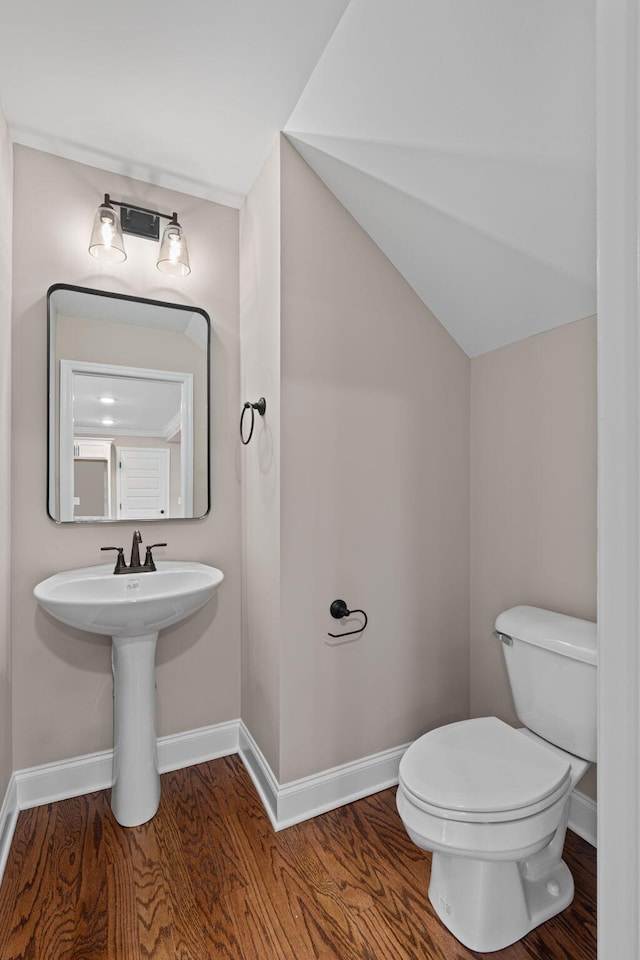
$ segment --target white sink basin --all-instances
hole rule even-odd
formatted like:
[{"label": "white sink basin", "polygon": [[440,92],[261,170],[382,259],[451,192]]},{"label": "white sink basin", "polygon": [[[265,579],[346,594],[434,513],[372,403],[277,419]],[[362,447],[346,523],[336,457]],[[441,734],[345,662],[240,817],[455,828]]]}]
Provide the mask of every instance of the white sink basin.
[{"label": "white sink basin", "polygon": [[114,574],[112,564],[97,565],[59,573],[39,583],[33,592],[40,605],[59,621],[79,629],[112,637],[112,665],[114,688],[114,739],[111,805],[117,821],[124,826],[137,826],[153,817],[159,804],[161,788],[157,760],[157,743],[155,731],[155,653],[158,631],[187,617],[205,604],[223,580],[221,570],[196,562],[159,561],[155,572]]},{"label": "white sink basin", "polygon": [[58,620],[78,629],[114,637],[135,637],[158,631],[187,617],[205,604],[223,580],[223,574],[219,569],[196,562],[182,561],[157,561],[157,571],[149,573],[113,575],[113,564],[97,565],[59,573],[39,583],[34,590],[34,595],[42,607]]}]

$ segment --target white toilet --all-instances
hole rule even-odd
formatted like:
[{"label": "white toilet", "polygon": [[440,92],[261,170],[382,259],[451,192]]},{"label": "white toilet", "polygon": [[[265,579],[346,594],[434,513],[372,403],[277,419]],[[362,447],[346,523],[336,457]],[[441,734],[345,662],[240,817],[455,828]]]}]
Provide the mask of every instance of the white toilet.
[{"label": "white toilet", "polygon": [[440,919],[461,942],[472,950],[490,953],[521,939],[527,932],[566,908],[573,901],[574,881],[562,857],[568,814],[570,793],[596,755],[596,687],[597,659],[596,624],[533,607],[518,605],[497,617],[495,637],[501,639],[517,715],[525,727],[516,729],[494,717],[467,720],[430,731],[412,744],[401,759],[397,797],[398,810],[409,836],[419,847],[433,852],[429,898]]}]

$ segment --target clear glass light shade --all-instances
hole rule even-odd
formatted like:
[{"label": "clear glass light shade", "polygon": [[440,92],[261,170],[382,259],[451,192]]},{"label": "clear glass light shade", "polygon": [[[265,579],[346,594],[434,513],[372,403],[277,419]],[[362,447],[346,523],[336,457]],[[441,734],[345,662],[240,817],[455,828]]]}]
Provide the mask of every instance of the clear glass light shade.
[{"label": "clear glass light shade", "polygon": [[171,276],[180,277],[186,276],[191,272],[186,241],[183,230],[174,216],[173,220],[168,224],[164,231],[157,263],[158,270]]},{"label": "clear glass light shade", "polygon": [[120,262],[126,259],[121,226],[118,211],[108,204],[103,204],[97,210],[94,222],[89,248],[91,255],[100,260],[108,262]]}]

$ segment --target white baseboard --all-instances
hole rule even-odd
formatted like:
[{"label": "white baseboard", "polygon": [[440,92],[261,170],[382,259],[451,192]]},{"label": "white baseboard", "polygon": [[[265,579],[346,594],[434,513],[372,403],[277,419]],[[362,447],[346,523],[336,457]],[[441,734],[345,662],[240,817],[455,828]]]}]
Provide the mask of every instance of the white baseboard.
[{"label": "white baseboard", "polygon": [[279,785],[270,767],[260,749],[243,721],[240,721],[239,734],[239,755],[253,782],[274,829],[278,831],[278,806],[277,801]]},{"label": "white baseboard", "polygon": [[571,794],[568,827],[593,846],[597,848],[597,805],[595,801],[579,791],[575,790]]},{"label": "white baseboard", "polygon": [[82,756],[23,769],[15,772],[18,802],[18,808],[21,810],[81,795],[110,787],[112,783],[112,768],[113,752],[108,750]]},{"label": "white baseboard", "polygon": [[239,750],[240,756],[252,779],[275,830],[279,830],[397,784],[400,759],[407,748],[407,744],[329,769],[313,775],[280,785],[273,774],[260,749],[242,721],[240,725]]},{"label": "white baseboard", "polygon": [[0,883],[3,876],[14,832],[19,810],[18,806],[15,776],[12,774],[7,788],[2,806],[0,809]]},{"label": "white baseboard", "polygon": [[[17,787],[17,799],[18,809],[24,809],[89,793],[111,787],[112,777],[113,750],[106,750],[68,760],[45,764],[18,771],[14,774]],[[158,763],[160,774],[238,752],[238,719],[210,726],[158,738]]]},{"label": "white baseboard", "polygon": [[172,735],[165,736],[158,739],[158,756],[159,772],[164,773],[222,757],[238,753],[240,720],[233,720]]},{"label": "white baseboard", "polygon": [[400,761],[409,744],[405,744],[346,764],[282,785],[279,790],[278,803],[279,829],[302,821],[396,785],[398,781],[398,772]]}]

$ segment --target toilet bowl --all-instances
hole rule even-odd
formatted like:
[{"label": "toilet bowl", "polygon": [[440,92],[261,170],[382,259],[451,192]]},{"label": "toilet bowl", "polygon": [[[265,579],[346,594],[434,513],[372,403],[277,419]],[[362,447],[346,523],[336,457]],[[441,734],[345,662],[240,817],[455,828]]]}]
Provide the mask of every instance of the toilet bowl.
[{"label": "toilet bowl", "polygon": [[[508,647],[507,658],[516,646],[516,662],[507,663],[517,711],[521,702],[519,677],[524,680],[530,727],[540,726],[555,736],[553,743],[529,728],[514,728],[494,717],[467,720],[434,729],[416,740],[407,750],[400,764],[397,807],[407,832],[416,845],[433,853],[428,897],[441,920],[464,945],[479,952],[497,951],[522,938],[532,929],[568,907],[574,896],[573,878],[562,858],[571,791],[595,756],[595,625],[530,607],[518,607],[498,617],[499,637]],[[544,703],[550,693],[554,699],[558,674],[564,689],[563,704]],[[537,677],[539,687],[535,709],[531,709],[531,692]],[[520,641],[506,632],[507,626],[517,630]],[[569,752],[566,744],[579,748],[579,755]],[[585,722],[585,715],[593,711],[593,722]]]},{"label": "toilet bowl", "polygon": [[419,847],[433,852],[429,898],[438,916],[462,943],[474,950],[487,952],[504,948],[570,904],[574,890],[572,876],[561,858],[571,790],[589,764],[545,743],[527,731],[516,730],[496,718],[489,717],[448,725],[424,735],[410,747],[401,761],[397,805],[408,834]]}]

